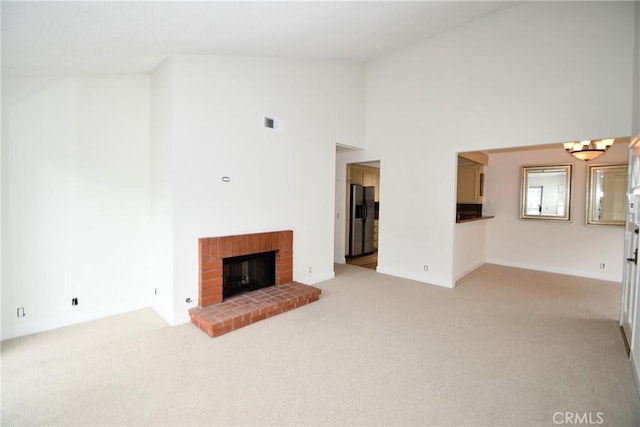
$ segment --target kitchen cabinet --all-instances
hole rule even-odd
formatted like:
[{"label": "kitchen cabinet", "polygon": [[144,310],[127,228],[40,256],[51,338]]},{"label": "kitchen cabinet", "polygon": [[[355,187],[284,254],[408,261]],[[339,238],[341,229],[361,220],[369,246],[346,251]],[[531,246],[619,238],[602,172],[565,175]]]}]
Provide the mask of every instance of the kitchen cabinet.
[{"label": "kitchen cabinet", "polygon": [[351,184],[356,184],[364,186],[371,186],[375,187],[375,201],[379,201],[380,173],[378,168],[356,165],[348,165],[348,186]]},{"label": "kitchen cabinet", "polygon": [[364,181],[364,177],[363,170],[361,167],[350,165],[348,165],[348,184],[352,184],[363,185]]},{"label": "kitchen cabinet", "polygon": [[377,251],[378,247],[378,225],[379,221],[377,219],[375,220],[374,221],[374,247]]},{"label": "kitchen cabinet", "polygon": [[483,202],[482,189],[483,170],[484,166],[474,162],[461,158],[458,159],[457,184],[457,203],[480,204]]}]

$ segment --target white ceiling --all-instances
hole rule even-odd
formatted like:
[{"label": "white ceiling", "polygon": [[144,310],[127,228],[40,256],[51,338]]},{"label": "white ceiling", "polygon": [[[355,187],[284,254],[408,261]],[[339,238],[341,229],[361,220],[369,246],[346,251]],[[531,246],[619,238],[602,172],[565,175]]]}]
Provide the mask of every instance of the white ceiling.
[{"label": "white ceiling", "polygon": [[354,61],[366,61],[390,51],[436,35],[450,29],[508,7],[517,2],[453,1],[291,1],[287,2],[251,1],[135,1],[125,2],[103,1],[41,2],[2,0],[2,75],[42,75],[151,72],[169,53],[268,56],[307,59],[324,59]]}]

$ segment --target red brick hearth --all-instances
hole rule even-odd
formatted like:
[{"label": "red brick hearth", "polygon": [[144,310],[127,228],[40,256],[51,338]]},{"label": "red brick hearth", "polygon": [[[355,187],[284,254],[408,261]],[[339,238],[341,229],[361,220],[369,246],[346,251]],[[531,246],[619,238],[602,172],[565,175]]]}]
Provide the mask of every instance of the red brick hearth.
[{"label": "red brick hearth", "polygon": [[[266,318],[318,300],[321,291],[317,288],[298,283],[293,281],[293,230],[231,236],[199,238],[199,307],[189,310],[191,321],[211,336],[217,336]],[[240,256],[276,251],[275,284],[276,285],[230,297],[223,301],[223,259]]]},{"label": "red brick hearth", "polygon": [[280,286],[273,286],[234,296],[220,303],[200,308],[195,308],[188,310],[193,323],[213,338],[234,330],[315,301],[319,299],[321,290],[311,286],[294,282]]}]

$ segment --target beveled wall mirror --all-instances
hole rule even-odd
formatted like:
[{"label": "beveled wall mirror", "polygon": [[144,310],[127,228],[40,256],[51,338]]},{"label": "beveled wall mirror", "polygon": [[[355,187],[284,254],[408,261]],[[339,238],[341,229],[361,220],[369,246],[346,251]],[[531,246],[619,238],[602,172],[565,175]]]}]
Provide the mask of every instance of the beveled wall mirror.
[{"label": "beveled wall mirror", "polygon": [[586,223],[592,225],[612,225],[625,226],[626,204],[627,200],[626,196],[628,172],[626,164],[616,164],[614,165],[594,165],[588,167],[588,183],[587,202]]},{"label": "beveled wall mirror", "polygon": [[521,187],[521,202],[520,219],[527,219],[565,221],[570,221],[571,202],[572,164],[563,165],[531,166],[522,166]]}]

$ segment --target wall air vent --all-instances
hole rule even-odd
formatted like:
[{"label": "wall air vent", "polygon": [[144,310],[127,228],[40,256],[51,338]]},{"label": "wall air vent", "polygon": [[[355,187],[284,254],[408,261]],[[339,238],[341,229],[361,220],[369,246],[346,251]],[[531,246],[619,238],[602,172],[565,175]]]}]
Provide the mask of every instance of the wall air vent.
[{"label": "wall air vent", "polygon": [[275,121],[273,118],[265,117],[264,120],[264,126],[268,128],[274,129],[275,127]]}]

